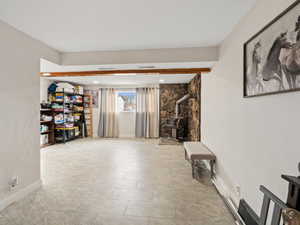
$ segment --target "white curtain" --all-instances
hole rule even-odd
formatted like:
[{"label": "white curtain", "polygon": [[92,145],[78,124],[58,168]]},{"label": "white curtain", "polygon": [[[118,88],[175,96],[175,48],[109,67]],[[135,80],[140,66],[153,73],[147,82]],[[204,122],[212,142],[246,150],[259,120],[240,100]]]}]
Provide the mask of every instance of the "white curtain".
[{"label": "white curtain", "polygon": [[110,88],[101,88],[99,91],[99,117],[98,136],[101,137],[118,137],[119,133],[118,124],[118,119],[116,103],[117,99],[116,96],[116,92],[114,89]]},{"label": "white curtain", "polygon": [[152,138],[156,138],[159,137],[159,89],[157,88],[137,88],[136,93],[136,128],[135,133],[136,131],[136,137]]}]

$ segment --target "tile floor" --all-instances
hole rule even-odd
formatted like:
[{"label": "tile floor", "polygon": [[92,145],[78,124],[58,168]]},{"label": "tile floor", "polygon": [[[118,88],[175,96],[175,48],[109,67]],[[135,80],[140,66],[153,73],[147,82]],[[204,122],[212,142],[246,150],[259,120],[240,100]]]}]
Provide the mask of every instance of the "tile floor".
[{"label": "tile floor", "polygon": [[189,164],[185,161],[182,146],[159,146],[157,140],[132,140],[84,139],[42,149],[42,172],[43,188],[31,194],[21,201],[13,204],[0,213],[0,225],[233,225],[234,221],[214,188],[207,178],[208,174],[204,172],[200,183],[191,178],[191,169]]}]

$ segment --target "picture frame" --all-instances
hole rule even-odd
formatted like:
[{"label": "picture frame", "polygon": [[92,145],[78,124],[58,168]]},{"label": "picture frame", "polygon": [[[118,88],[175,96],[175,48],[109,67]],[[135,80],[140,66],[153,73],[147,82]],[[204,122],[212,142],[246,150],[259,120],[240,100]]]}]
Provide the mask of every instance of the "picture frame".
[{"label": "picture frame", "polygon": [[243,47],[244,53],[243,97],[245,98],[298,91],[300,90],[300,0],[297,0],[290,6],[246,42]]}]

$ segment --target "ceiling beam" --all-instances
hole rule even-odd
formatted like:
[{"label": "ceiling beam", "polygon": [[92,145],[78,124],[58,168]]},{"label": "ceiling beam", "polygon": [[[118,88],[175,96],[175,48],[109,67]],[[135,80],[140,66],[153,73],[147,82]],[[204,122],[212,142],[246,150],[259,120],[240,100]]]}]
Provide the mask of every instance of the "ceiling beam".
[{"label": "ceiling beam", "polygon": [[211,72],[211,68],[175,68],[173,69],[140,69],[120,70],[113,70],[85,71],[65,72],[43,72],[39,74],[44,77],[58,77],[79,76],[99,76],[104,75],[123,74],[156,74],[154,73],[161,74],[170,74],[168,75],[175,74],[192,74],[203,73],[207,73]]}]

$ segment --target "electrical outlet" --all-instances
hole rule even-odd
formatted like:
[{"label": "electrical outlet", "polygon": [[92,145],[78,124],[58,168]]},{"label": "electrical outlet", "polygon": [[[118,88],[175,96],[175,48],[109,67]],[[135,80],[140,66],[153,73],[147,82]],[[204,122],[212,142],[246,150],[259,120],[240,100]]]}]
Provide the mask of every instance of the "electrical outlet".
[{"label": "electrical outlet", "polygon": [[12,191],[16,188],[19,183],[19,180],[17,176],[13,177],[12,176],[11,182],[10,180],[9,185],[10,191]]}]

